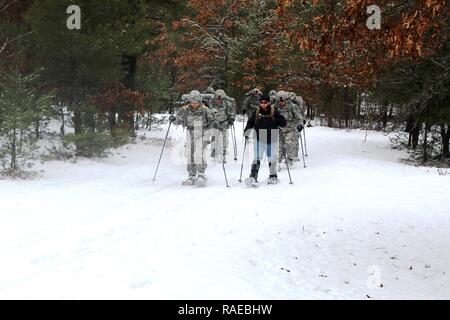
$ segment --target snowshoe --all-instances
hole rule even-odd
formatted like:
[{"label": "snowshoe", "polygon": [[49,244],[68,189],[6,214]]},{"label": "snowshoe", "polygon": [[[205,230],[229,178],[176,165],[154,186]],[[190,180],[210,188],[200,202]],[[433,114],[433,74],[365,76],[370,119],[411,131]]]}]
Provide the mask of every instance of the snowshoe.
[{"label": "snowshoe", "polygon": [[275,176],[271,176],[267,179],[266,183],[267,181],[267,184],[272,185],[279,184],[280,182],[280,180]]},{"label": "snowshoe", "polygon": [[258,182],[256,178],[252,177],[248,178],[247,177],[244,181],[247,186],[257,186],[258,184]]},{"label": "snowshoe", "polygon": [[182,182],[182,185],[186,186],[190,185],[194,185],[196,183],[196,179],[195,176],[189,176],[187,179]]},{"label": "snowshoe", "polygon": [[199,187],[204,187],[206,186],[208,181],[206,175],[202,174],[198,174],[197,181],[196,179],[195,185]]}]

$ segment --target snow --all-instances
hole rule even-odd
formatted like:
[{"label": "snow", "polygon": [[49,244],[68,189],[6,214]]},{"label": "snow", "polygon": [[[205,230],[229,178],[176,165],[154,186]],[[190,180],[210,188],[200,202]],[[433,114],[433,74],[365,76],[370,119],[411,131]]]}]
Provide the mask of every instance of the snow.
[{"label": "snow", "polygon": [[[449,176],[438,175],[437,169],[409,166],[398,162],[404,154],[390,149],[388,137],[371,131],[364,143],[365,131],[346,131],[315,127],[307,129],[308,147],[307,169],[298,163],[292,171],[293,185],[289,184],[286,169],[280,172],[281,185],[251,188],[239,183],[240,163],[229,157],[226,167],[231,188],[226,188],[221,164],[210,162],[208,170],[209,187],[180,186],[187,173],[179,155],[182,151],[184,134],[181,128],[174,128],[155,185],[152,180],[166,130],[145,132],[147,138],[120,149],[111,158],[70,162],[48,162],[40,166],[41,177],[31,181],[0,180],[0,299],[7,299],[346,299],[450,299],[450,185]],[[241,122],[236,124],[240,160],[242,156]],[[262,164],[261,177],[268,176],[267,164]],[[243,175],[248,176],[250,168],[247,160]]]}]

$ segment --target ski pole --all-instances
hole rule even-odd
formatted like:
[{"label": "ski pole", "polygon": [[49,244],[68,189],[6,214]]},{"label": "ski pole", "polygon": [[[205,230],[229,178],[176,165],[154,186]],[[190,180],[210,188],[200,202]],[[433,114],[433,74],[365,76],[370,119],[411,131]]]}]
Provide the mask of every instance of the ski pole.
[{"label": "ski pole", "polygon": [[153,183],[154,185],[159,168],[160,164],[163,154],[167,140],[172,123],[171,121],[169,124],[169,125],[165,138],[163,146],[161,152],[157,167],[153,178]]},{"label": "ski pole", "polygon": [[305,154],[303,144],[303,140],[301,132],[300,134],[300,141],[302,152],[303,161],[304,165],[304,168],[307,168],[305,158]]},{"label": "ski pole", "polygon": [[237,155],[237,146],[236,133],[234,123],[232,126],[232,136],[234,148],[234,160],[236,161],[238,160]]},{"label": "ski pole", "polygon": [[242,180],[243,169],[244,163],[245,154],[247,146],[248,138],[247,140],[244,136],[245,141],[243,154],[242,161],[241,169],[240,173],[240,177],[239,181],[240,183],[244,182]]},{"label": "ski pole", "polygon": [[243,113],[243,121],[242,119],[243,125],[242,124],[243,129],[243,134],[245,131],[245,113]]},{"label": "ski pole", "polygon": [[303,131],[304,138],[305,150],[305,156],[308,157],[307,145],[306,136],[306,126],[307,128],[306,124]]},{"label": "ski pole", "polygon": [[222,165],[225,178],[227,188],[228,188],[230,187],[228,181],[226,172],[225,165],[224,161],[222,161]]},{"label": "ski pole", "polygon": [[[285,146],[285,143],[283,143],[282,150],[284,154],[285,160],[290,182],[290,184],[294,184],[293,183],[291,176],[290,169],[288,161],[287,154]],[[279,131],[283,142],[285,141],[284,138],[283,134],[281,130],[281,128]]]}]

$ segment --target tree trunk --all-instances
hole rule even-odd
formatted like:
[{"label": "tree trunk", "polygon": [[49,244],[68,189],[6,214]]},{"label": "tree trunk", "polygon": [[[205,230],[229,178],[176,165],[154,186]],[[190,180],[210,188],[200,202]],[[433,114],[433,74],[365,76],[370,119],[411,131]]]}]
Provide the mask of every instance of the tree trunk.
[{"label": "tree trunk", "polygon": [[111,131],[112,133],[116,126],[116,110],[114,109],[108,113],[108,119],[110,133]]},{"label": "tree trunk", "polygon": [[412,129],[411,134],[411,145],[414,150],[418,147],[419,143],[420,131],[421,123],[417,123]]},{"label": "tree trunk", "polygon": [[[128,89],[135,90],[136,86],[137,62],[138,58],[136,55],[132,55],[124,54],[122,58],[122,64],[126,70],[126,75],[125,79],[123,83]],[[120,110],[123,111],[119,113],[119,118],[125,123],[127,123],[132,135],[136,134],[135,133],[135,129],[134,124],[135,124],[134,117],[134,113],[129,114],[127,110]]]},{"label": "tree trunk", "polygon": [[64,137],[65,135],[65,116],[63,107],[60,103],[61,118],[62,122],[60,129],[61,136]]},{"label": "tree trunk", "polygon": [[450,140],[450,124],[447,124],[447,130],[445,124],[442,124],[441,127],[442,147],[442,154],[444,158],[446,158],[450,157],[450,146],[449,148]]},{"label": "tree trunk", "polygon": [[428,145],[428,126],[426,122],[425,123],[424,137],[423,146],[423,161],[426,162],[428,161],[428,151],[427,153]]},{"label": "tree trunk", "polygon": [[35,133],[36,139],[39,139],[40,137],[40,122],[41,121],[37,120],[35,122]]},{"label": "tree trunk", "polygon": [[16,171],[17,170],[16,157],[17,159],[16,150],[16,146],[17,132],[15,127],[15,123],[14,121],[13,137],[12,135],[11,146],[11,166],[10,164],[11,171],[12,173]]},{"label": "tree trunk", "polygon": [[82,134],[82,115],[80,110],[79,109],[79,105],[76,105],[74,109],[74,124],[75,134],[77,135]]}]

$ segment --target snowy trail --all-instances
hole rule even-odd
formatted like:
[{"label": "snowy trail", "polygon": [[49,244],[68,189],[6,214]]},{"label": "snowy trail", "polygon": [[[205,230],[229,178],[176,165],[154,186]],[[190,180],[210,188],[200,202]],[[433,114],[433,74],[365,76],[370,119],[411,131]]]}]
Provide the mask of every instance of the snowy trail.
[{"label": "snowy trail", "polygon": [[[209,184],[208,188],[182,187],[179,182],[186,176],[184,163],[170,163],[182,146],[183,133],[180,128],[173,131],[155,185],[152,180],[165,130],[147,133],[152,139],[122,149],[109,159],[94,161],[83,160],[76,164],[56,162],[47,164],[42,178],[34,181],[0,181],[1,212],[0,239],[0,298],[78,298],[257,299],[318,299],[450,298],[450,221],[449,176],[438,176],[436,170],[406,166],[397,162],[402,154],[389,149],[388,137],[370,131],[367,143],[363,143],[365,131],[346,132],[323,128],[308,128],[308,169],[298,164],[292,171],[295,185],[289,185],[286,169],[280,173],[281,185],[248,188],[238,182],[242,152],[242,125],[236,126],[239,161],[235,163],[230,155],[226,168],[231,188],[226,188],[221,164],[210,163],[208,170]],[[366,284],[379,272],[382,288],[374,288]],[[267,164],[262,164],[261,177],[268,175]],[[248,176],[250,165],[246,163],[243,177]]]}]

